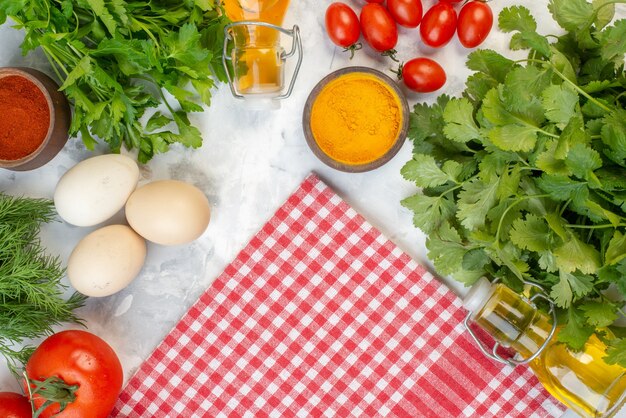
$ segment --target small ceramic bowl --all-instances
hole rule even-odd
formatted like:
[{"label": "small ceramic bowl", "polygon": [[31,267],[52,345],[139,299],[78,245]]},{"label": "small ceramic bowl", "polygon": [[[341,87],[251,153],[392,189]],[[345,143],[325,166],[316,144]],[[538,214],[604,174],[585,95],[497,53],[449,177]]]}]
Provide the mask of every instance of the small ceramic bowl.
[{"label": "small ceramic bowl", "polygon": [[[393,80],[381,72],[367,67],[348,67],[333,72],[321,80],[313,89],[306,102],[303,114],[303,130],[308,145],[313,152],[322,162],[331,167],[341,171],[355,173],[373,170],[383,165],[393,158],[401,148],[406,138],[409,125],[409,110],[407,102],[401,90]],[[316,139],[311,126],[311,118],[314,105],[320,94],[328,84],[340,78],[351,74],[363,74],[369,78],[374,78],[383,85],[395,98],[399,104],[400,121],[396,136],[392,140],[392,144],[384,153],[373,160],[365,163],[348,163],[337,160],[322,150]]]},{"label": "small ceramic bowl", "polygon": [[23,171],[35,169],[44,165],[57,155],[60,150],[64,147],[68,139],[68,132],[71,120],[71,112],[69,104],[64,94],[58,91],[59,85],[47,75],[35,69],[19,67],[5,67],[0,69],[0,79],[9,76],[20,76],[30,81],[35,84],[43,94],[48,105],[50,116],[50,123],[46,136],[38,148],[33,152],[22,158],[14,160],[4,160],[0,159],[0,168],[3,168],[15,171]]}]

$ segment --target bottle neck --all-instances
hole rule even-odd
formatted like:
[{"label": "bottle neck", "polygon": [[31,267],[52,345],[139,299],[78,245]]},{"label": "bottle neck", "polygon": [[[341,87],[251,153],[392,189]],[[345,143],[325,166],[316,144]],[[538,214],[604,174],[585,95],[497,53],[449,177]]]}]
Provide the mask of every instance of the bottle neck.
[{"label": "bottle neck", "polygon": [[473,316],[473,320],[490,334],[503,346],[511,347],[525,359],[537,352],[547,339],[552,327],[551,318],[538,310],[509,288],[501,284],[497,284],[483,306],[477,310]]}]

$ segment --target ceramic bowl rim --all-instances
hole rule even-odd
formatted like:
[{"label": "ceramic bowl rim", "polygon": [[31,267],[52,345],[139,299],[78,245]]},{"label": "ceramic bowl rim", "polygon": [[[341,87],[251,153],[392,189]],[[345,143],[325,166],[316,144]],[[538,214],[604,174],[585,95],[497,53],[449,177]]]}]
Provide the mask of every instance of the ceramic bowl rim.
[{"label": "ceramic bowl rim", "polygon": [[[351,66],[336,70],[323,78],[317,83],[307,98],[304,109],[302,122],[305,138],[308,145],[317,158],[327,165],[337,170],[346,172],[355,173],[370,171],[380,167],[388,162],[397,154],[404,144],[407,134],[409,126],[409,109],[407,101],[401,89],[391,78],[379,71],[368,67],[358,66]],[[343,76],[357,73],[362,73],[374,76],[394,93],[400,102],[401,120],[401,127],[392,145],[385,153],[375,160],[362,164],[348,164],[335,160],[328,155],[320,148],[315,139],[310,126],[311,113],[313,105],[323,88],[331,82]]]}]

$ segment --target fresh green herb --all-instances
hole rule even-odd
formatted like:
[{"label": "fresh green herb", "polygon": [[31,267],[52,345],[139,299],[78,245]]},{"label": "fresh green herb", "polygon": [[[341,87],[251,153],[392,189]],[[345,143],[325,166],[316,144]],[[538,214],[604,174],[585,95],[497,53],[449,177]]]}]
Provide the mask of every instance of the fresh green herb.
[{"label": "fresh green herb", "polygon": [[[26,33],[22,48],[24,54],[38,47],[42,49],[62,83],[61,89],[75,105],[69,134],[75,136],[80,133],[87,148],[93,149],[97,137],[107,142],[111,150],[118,153],[123,143],[127,149],[138,149],[138,160],[144,162],[150,160],[154,154],[167,151],[171,143],[180,143],[188,147],[199,148],[203,142],[200,133],[189,121],[188,112],[203,111],[201,103],[209,105],[215,77],[224,80],[221,62],[223,31],[226,21],[212,0],[0,0],[0,25],[9,17]],[[173,108],[163,95],[163,88],[178,101],[180,109]],[[166,107],[166,115],[159,111],[148,114],[148,110],[162,104]]]},{"label": "fresh green herb", "polygon": [[506,7],[499,16],[499,27],[512,34],[510,49],[529,51],[527,60],[514,61],[490,50],[479,50],[471,53],[466,64],[473,72],[460,99],[442,96],[431,106],[421,104],[415,105],[409,136],[414,141],[414,157],[402,168],[402,175],[422,189],[401,203],[414,212],[414,224],[428,234],[427,246],[430,258],[439,272],[469,285],[482,276],[499,277],[512,288],[522,291],[522,281],[530,281],[543,286],[559,308],[561,321],[564,325],[557,338],[578,350],[595,330],[610,346],[606,361],[626,365],[623,334],[611,325],[620,313],[624,315],[624,303],[608,300],[602,292],[612,285],[626,296],[626,108],[626,75],[623,70],[626,50],[626,20],[613,21],[615,1],[550,0],[549,11],[566,33],[560,36],[538,34],[536,21],[525,7]]},{"label": "fresh green herb", "polygon": [[34,347],[20,347],[24,341],[51,334],[52,326],[65,322],[79,322],[73,311],[83,305],[85,298],[75,292],[67,300],[63,298],[66,287],[60,283],[64,273],[58,258],[46,254],[38,239],[41,224],[51,221],[55,215],[53,203],[47,200],[13,197],[0,194],[0,268],[0,352],[6,359],[12,371],[18,375],[17,369],[27,361]]}]

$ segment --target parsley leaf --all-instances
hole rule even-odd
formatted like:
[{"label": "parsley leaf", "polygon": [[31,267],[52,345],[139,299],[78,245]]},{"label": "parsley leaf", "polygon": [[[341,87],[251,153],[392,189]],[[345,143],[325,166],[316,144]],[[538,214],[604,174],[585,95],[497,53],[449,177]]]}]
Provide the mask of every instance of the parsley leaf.
[{"label": "parsley leaf", "polygon": [[[224,73],[215,64],[221,60],[223,44],[223,29],[228,20],[215,2],[208,0],[176,2],[148,2],[133,0],[65,0],[36,2],[32,0],[0,0],[0,22],[8,16],[26,31],[22,49],[26,53],[38,47],[42,48],[60,82],[62,90],[74,106],[69,134],[75,136],[80,134],[86,147],[91,150],[98,141],[105,141],[112,152],[119,152],[123,145],[129,150],[137,149],[139,162],[146,162],[157,153],[167,151],[170,144],[178,142],[185,146],[198,148],[202,141],[199,130],[191,125],[187,113],[203,111],[202,103],[209,105],[211,89],[216,79],[224,80]],[[160,132],[152,132],[168,125],[163,118],[143,124],[143,116],[161,105],[166,109],[174,129]],[[163,88],[172,94],[178,103],[173,106],[162,93]]]}]

